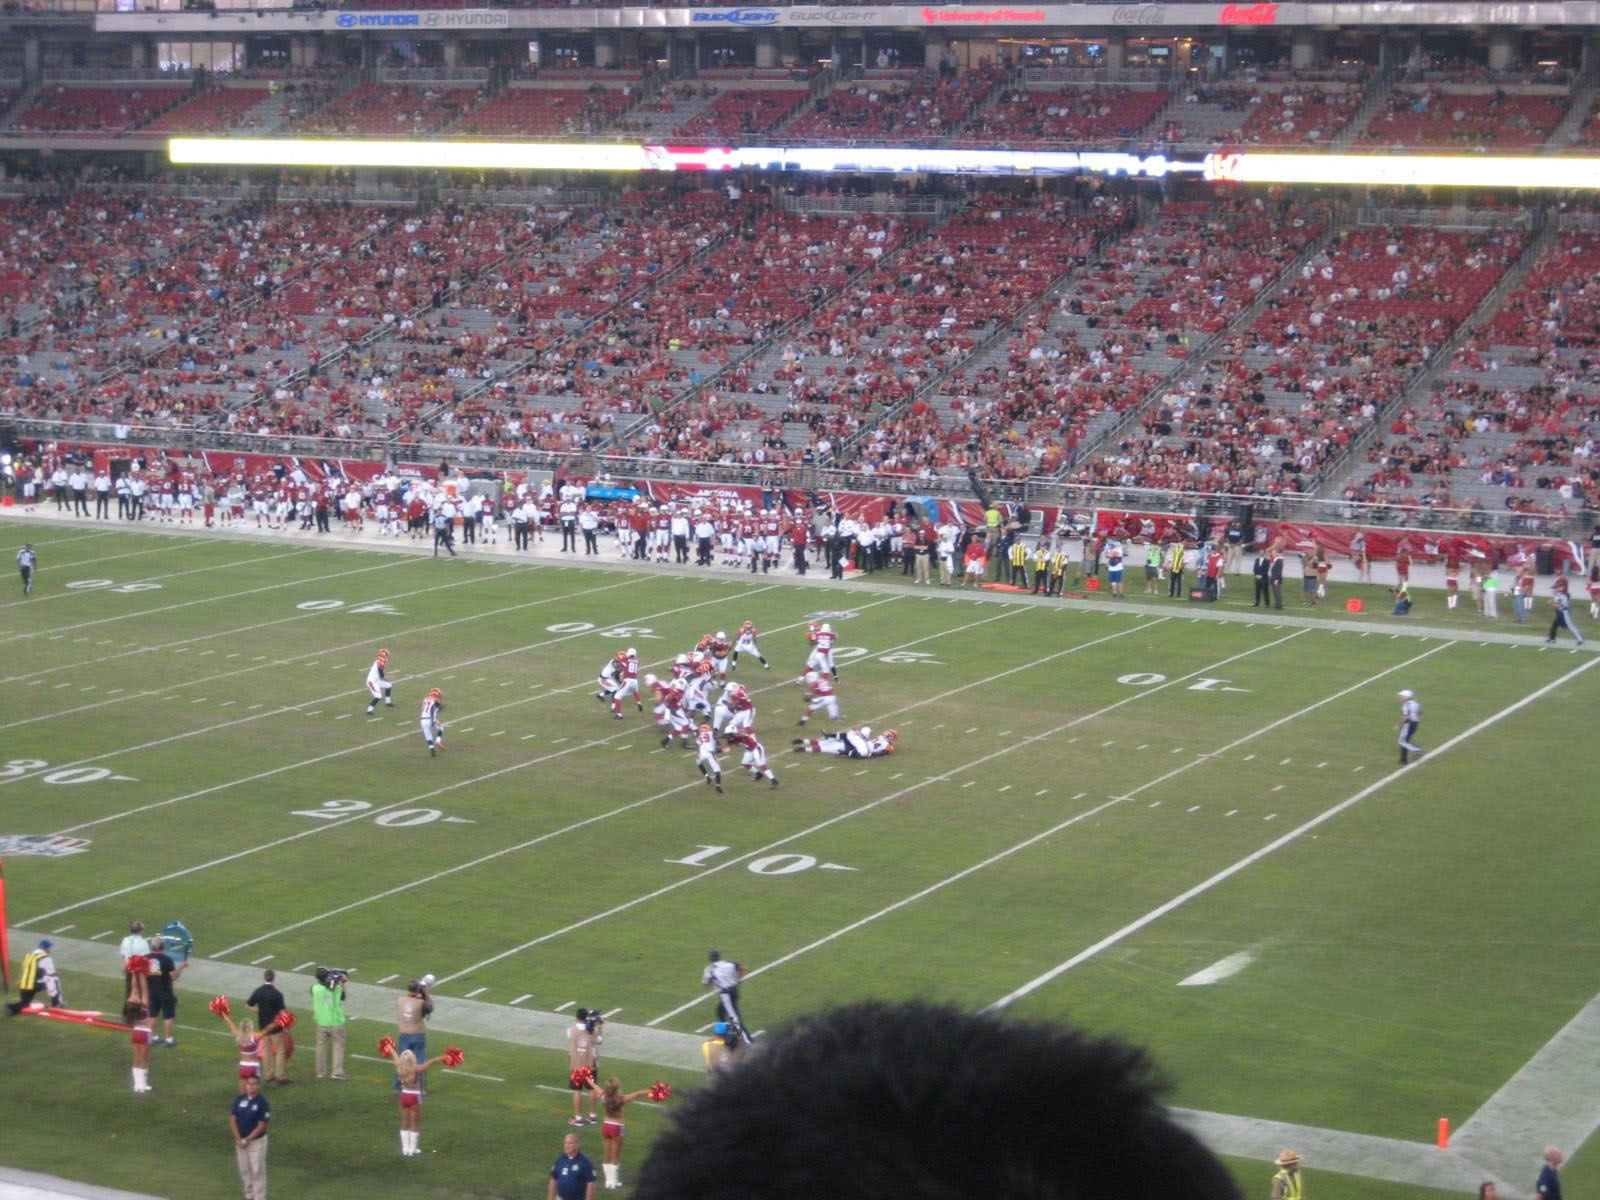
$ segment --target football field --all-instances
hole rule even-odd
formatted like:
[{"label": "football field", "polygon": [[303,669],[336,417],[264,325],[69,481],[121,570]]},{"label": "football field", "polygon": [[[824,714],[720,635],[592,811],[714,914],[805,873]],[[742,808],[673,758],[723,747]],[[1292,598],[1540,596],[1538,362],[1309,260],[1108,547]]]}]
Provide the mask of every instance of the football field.
[{"label": "football field", "polygon": [[[604,1009],[621,1048],[607,1062],[631,1088],[656,1077],[694,1086],[682,1053],[713,1018],[699,975],[710,946],[745,964],[747,1017],[758,1030],[854,997],[918,997],[1072,1023],[1146,1045],[1171,1080],[1174,1104],[1235,1118],[1270,1143],[1274,1122],[1431,1146],[1438,1117],[1465,1123],[1600,993],[1600,822],[1593,726],[1600,700],[1600,657],[1444,628],[1397,634],[1342,619],[1216,618],[1181,602],[1044,601],[881,584],[515,561],[500,553],[451,560],[285,538],[183,536],[6,522],[7,545],[33,537],[43,564],[35,595],[0,591],[0,838],[14,961],[46,934],[59,942],[71,1007],[113,1008],[117,944],[132,919],[189,924],[201,958],[245,976],[338,964],[374,987],[433,971],[441,1026],[470,1003],[485,1033],[460,1036],[472,1074],[434,1086],[423,1159],[399,1181],[384,1064],[366,1061],[337,1102],[311,1084],[275,1094],[274,1173],[294,1196],[349,1196],[362,1181],[402,1196],[524,1196],[560,1143],[565,1057],[523,1038],[522,1015]],[[184,1114],[130,1115],[123,1038],[29,1019],[0,1025],[0,1054],[59,1068],[47,1105],[0,1089],[0,1162],[178,1196],[230,1195],[228,1043],[196,1032],[157,1062],[155,1102],[183,1097]],[[724,795],[702,784],[690,752],[661,747],[647,708],[618,720],[594,697],[596,673],[619,648],[636,645],[645,671],[750,619],[773,666],[739,662],[780,787],[753,782],[727,754]],[[808,622],[838,629],[842,723],[898,729],[898,752],[872,761],[793,753]],[[1331,1169],[1299,1145],[1322,1192],[1389,1198],[1419,1189],[1353,1156]],[[1461,1170],[1531,1186],[1543,1135],[1528,1148],[1497,1127]],[[1397,689],[1424,701],[1420,762],[1396,764]],[[178,1130],[149,1155],[150,1173],[134,1183],[113,1132]],[[379,646],[388,648],[396,705],[366,716],[363,678]],[[433,686],[445,697],[446,750],[430,758],[417,726],[418,705]],[[659,1115],[631,1123],[627,1160],[636,1171]],[[1581,1115],[1594,1097],[1547,1082],[1545,1100]],[[309,1077],[310,1005],[293,993],[304,1041],[294,1074]],[[161,1166],[177,1154],[196,1187],[163,1191]],[[351,1047],[367,1055],[383,1023],[359,1021]],[[1269,1166],[1238,1161],[1247,1191],[1265,1188]],[[1572,1187],[1600,1180],[1583,1154],[1565,1172]],[[184,1024],[216,1025],[191,989]],[[18,853],[18,838],[41,835],[45,853]]]}]

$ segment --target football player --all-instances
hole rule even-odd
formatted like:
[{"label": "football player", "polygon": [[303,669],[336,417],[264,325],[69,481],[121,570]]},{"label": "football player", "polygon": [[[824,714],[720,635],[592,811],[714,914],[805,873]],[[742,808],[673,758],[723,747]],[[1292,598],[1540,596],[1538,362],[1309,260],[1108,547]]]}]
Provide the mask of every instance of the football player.
[{"label": "football player", "polygon": [[393,708],[392,685],[385,676],[389,655],[387,648],[380,648],[366,678],[366,685],[369,695],[369,702],[365,714],[371,716],[381,699],[388,706]]},{"label": "football player", "polygon": [[658,726],[664,730],[660,745],[664,748],[669,746],[674,736],[681,736],[687,741],[691,734],[692,724],[682,708],[683,685],[676,681],[662,682],[653,675],[645,675],[646,686],[650,688],[657,701],[653,711]]},{"label": "football player", "polygon": [[725,733],[731,739],[736,731],[753,727],[755,719],[755,711],[752,698],[741,684],[732,683],[723,693],[713,711],[712,726],[718,733]]},{"label": "football player", "polygon": [[894,752],[898,732],[892,729],[878,737],[873,737],[871,726],[861,726],[837,733],[826,732],[818,739],[793,739],[793,746],[802,753],[814,753],[863,759],[883,756]]},{"label": "football player", "polygon": [[620,720],[622,701],[631,696],[635,699],[638,711],[642,714],[643,706],[639,686],[639,665],[637,648],[629,646],[619,657],[621,661],[621,681],[612,695],[612,704],[614,715]]},{"label": "football player", "polygon": [[429,691],[422,704],[420,718],[420,726],[431,756],[435,756],[438,750],[443,748],[442,697],[441,689],[435,687]]},{"label": "football player", "polygon": [[717,757],[717,742],[715,732],[709,724],[701,724],[699,728],[697,738],[697,766],[708,785],[714,786],[718,793],[723,793],[721,765]]},{"label": "football player", "polygon": [[753,622],[747,620],[741,626],[732,650],[731,661],[731,669],[737,669],[740,653],[749,653],[754,655],[765,669],[770,670],[771,666],[760,650],[757,638],[757,632]]},{"label": "football player", "polygon": [[774,788],[778,787],[778,779],[770,767],[764,747],[755,734],[753,728],[746,728],[728,733],[729,746],[737,745],[743,748],[741,763],[742,768],[750,770],[753,781],[758,782],[764,777],[770,781],[770,786]]},{"label": "football player", "polygon": [[808,670],[800,681],[804,690],[807,707],[798,722],[802,726],[808,723],[810,715],[823,709],[831,720],[840,720],[840,712],[832,678],[827,672],[812,670]]},{"label": "football player", "polygon": [[819,672],[826,672],[836,680],[838,674],[833,658],[833,647],[837,636],[829,623],[823,623],[811,629],[808,633],[808,639],[814,645],[805,665],[807,669]]},{"label": "football player", "polygon": [[600,690],[595,693],[597,699],[610,702],[615,719],[622,719],[621,707],[616,698],[616,694],[620,687],[627,663],[626,653],[619,651],[605,664],[598,677],[598,686]]},{"label": "football player", "polygon": [[713,637],[708,648],[712,665],[717,681],[725,684],[729,671],[729,659],[731,648],[726,632],[718,631]]}]

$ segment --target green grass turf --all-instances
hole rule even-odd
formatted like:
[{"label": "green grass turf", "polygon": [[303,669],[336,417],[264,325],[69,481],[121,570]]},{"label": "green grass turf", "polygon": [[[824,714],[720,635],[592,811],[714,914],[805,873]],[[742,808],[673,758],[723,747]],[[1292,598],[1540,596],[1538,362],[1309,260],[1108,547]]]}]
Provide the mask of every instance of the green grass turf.
[{"label": "green grass turf", "polygon": [[[1415,687],[1427,704],[1421,744],[1433,747],[1590,660],[1536,647],[1362,633],[1359,618],[1313,629],[1195,620],[1184,604],[1004,606],[956,594],[828,590],[731,575],[696,578],[131,534],[43,537],[39,594],[0,600],[2,833],[77,832],[86,853],[6,861],[11,922],[114,944],[135,915],[155,925],[181,914],[208,958],[354,964],[362,981],[436,971],[441,994],[548,1009],[569,1001],[622,1009],[613,1020],[694,1032],[710,1019],[697,982],[707,945],[755,967],[745,1002],[760,1027],[854,996],[924,996],[984,1007],[1391,772],[1397,687]],[[1589,671],[1022,998],[1014,1011],[1122,1034],[1153,1049],[1182,1105],[1423,1141],[1441,1114],[1462,1122],[1595,993],[1596,768],[1581,752],[1600,685]],[[469,1069],[507,1081],[448,1078],[428,1104],[424,1158],[399,1179],[384,1065],[358,1062],[354,1084],[275,1090],[274,1191],[340,1197],[369,1182],[404,1196],[521,1195],[558,1146],[566,1107],[561,1055],[491,1041],[468,1045]],[[155,1056],[153,1119],[127,1095],[123,1038],[23,1020],[0,1025],[0,1055],[51,1065],[45,1098],[0,1090],[0,1161],[174,1195],[229,1194],[227,1042],[197,1033]],[[647,715],[616,722],[592,697],[594,673],[623,644],[658,662],[751,618],[776,669],[741,664],[782,787],[774,792],[729,770],[725,797],[699,785],[690,755],[659,749]],[[809,614],[837,613],[846,718],[899,728],[901,752],[873,763],[788,754]],[[397,707],[367,721],[362,678],[378,645],[390,648]],[[416,707],[428,686],[445,689],[448,750],[430,760],[415,727]],[[1178,988],[1177,981],[1238,950],[1257,960],[1220,985]],[[113,1002],[109,980],[68,977],[69,1001]],[[631,1122],[628,1161],[640,1163],[659,1113]],[[1339,1194],[1387,1199],[1406,1188],[1344,1179]],[[619,1063],[625,1080],[692,1081],[654,1067]],[[1240,1178],[1252,1192],[1271,1172],[1246,1163]],[[1425,595],[1428,624],[1449,620]],[[363,1053],[381,1029],[351,1035]],[[172,1190],[172,1172],[206,1186]]]}]

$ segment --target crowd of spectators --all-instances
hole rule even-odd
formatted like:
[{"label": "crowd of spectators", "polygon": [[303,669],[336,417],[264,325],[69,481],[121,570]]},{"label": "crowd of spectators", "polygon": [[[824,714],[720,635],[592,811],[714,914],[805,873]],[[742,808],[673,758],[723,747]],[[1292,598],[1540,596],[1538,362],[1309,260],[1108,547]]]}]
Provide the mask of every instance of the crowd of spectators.
[{"label": "crowd of spectators", "polygon": [[1600,484],[1600,234],[1566,234],[1555,238],[1485,324],[1456,351],[1448,368],[1427,394],[1398,413],[1345,493],[1351,498],[1440,507],[1477,507],[1547,515],[1566,515],[1592,501]]},{"label": "crowd of spectators", "polygon": [[1547,140],[1565,113],[1571,99],[1566,92],[1513,92],[1500,87],[1463,90],[1440,86],[1415,87],[1403,86],[1394,88],[1384,109],[1374,116],[1361,135],[1361,141],[1396,147],[1427,147],[1471,149],[1524,149],[1541,145]]},{"label": "crowd of spectators", "polygon": [[1074,472],[1076,481],[1209,492],[1273,494],[1306,491],[1403,389],[1428,355],[1451,335],[1521,251],[1522,234],[1508,229],[1473,235],[1431,228],[1376,228],[1350,229],[1306,262],[1244,333],[1230,336],[1200,370],[1142,417],[1139,429]]},{"label": "crowd of spectators", "polygon": [[975,114],[958,138],[959,144],[976,146],[1000,144],[1028,147],[1064,143],[1075,146],[1120,141],[1138,136],[1171,98],[1167,89],[1135,89],[1130,87],[1071,84],[1049,90],[1021,87],[1008,88],[993,105]]}]

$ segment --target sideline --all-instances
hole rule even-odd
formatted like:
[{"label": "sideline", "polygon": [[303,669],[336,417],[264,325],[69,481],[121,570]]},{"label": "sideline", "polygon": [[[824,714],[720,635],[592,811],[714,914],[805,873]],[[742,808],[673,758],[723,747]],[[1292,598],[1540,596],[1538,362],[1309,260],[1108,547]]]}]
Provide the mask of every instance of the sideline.
[{"label": "sideline", "polygon": [[[755,576],[763,580],[816,589],[942,599],[950,603],[962,602],[1041,606],[1066,611],[1122,611],[1217,622],[1257,623],[1284,627],[1499,644],[1538,648],[1544,644],[1537,621],[1525,627],[1470,629],[1379,620],[1304,617],[1280,611],[1235,611],[1202,604],[1174,605],[1149,602],[1134,594],[1119,602],[1093,596],[1069,602],[1034,595],[934,586],[926,589],[874,582],[870,576],[853,575],[841,581],[830,580],[814,561],[812,571],[802,577],[782,562],[774,573]],[[674,575],[694,579],[727,579],[751,575],[743,568],[677,566],[624,560],[613,549],[594,556],[562,554],[551,537],[525,553],[514,550],[509,539],[457,549],[472,561],[509,561],[531,565],[554,563],[577,568]],[[305,534],[323,548],[353,547],[386,553],[431,557],[431,541],[415,542],[342,532],[328,535]],[[207,530],[203,528],[151,527],[142,522],[131,533],[185,537],[201,535],[247,542],[269,537],[299,538],[302,531]],[[21,513],[14,509],[0,511],[0,529],[38,525],[71,526],[82,522],[41,513]],[[1442,596],[1443,567],[1425,564],[1412,567],[1412,580],[1419,589],[1434,589]],[[1565,651],[1600,653],[1600,638],[1587,636],[1581,648],[1567,642],[1557,644]],[[1342,583],[1357,583],[1351,563],[1337,563],[1330,578]],[[42,563],[40,579],[48,581],[49,563]],[[1234,574],[1229,581],[1249,580],[1249,575]]]}]

